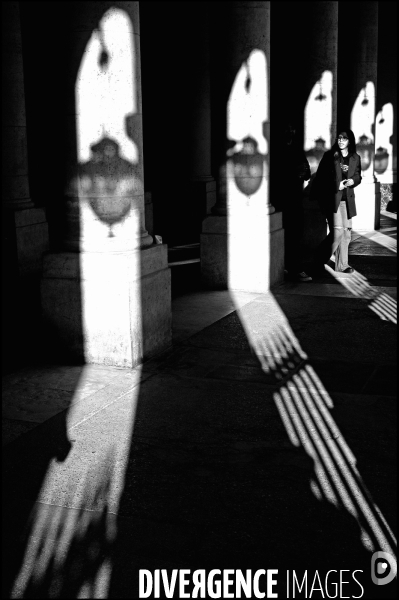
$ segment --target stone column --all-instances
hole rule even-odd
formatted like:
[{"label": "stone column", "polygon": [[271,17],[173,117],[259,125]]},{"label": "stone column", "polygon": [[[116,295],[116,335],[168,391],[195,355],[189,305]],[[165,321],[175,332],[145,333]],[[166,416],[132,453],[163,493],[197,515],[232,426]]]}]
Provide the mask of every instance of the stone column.
[{"label": "stone column", "polygon": [[392,192],[391,199],[386,207],[388,211],[397,212],[397,124],[398,120],[397,101],[397,3],[389,2],[378,2],[378,79],[377,96],[376,143],[377,151],[382,148],[387,154],[381,162],[381,157],[376,156],[376,177],[384,187]]},{"label": "stone column", "polygon": [[339,3],[339,45],[338,84],[338,123],[349,123],[354,132],[357,143],[357,150],[362,157],[362,183],[355,189],[357,214],[352,224],[355,230],[371,230],[379,228],[380,206],[380,185],[376,180],[374,173],[376,99],[377,85],[378,32],[378,1],[365,2],[360,12],[358,2]]},{"label": "stone column", "polygon": [[187,125],[190,129],[188,137],[188,167],[190,182],[191,201],[197,205],[202,216],[208,215],[216,201],[216,183],[211,174],[211,118],[210,87],[209,8],[208,3],[194,1],[181,6],[181,11],[185,11],[186,18],[192,22],[192,26],[184,33],[184,40],[190,48],[190,72],[186,74],[189,101]]},{"label": "stone column", "polygon": [[[302,48],[291,68],[295,69],[299,84],[305,93],[304,98],[307,104],[303,107],[305,116],[304,122],[305,130],[314,132],[311,136],[305,136],[305,150],[309,152],[310,137],[312,141],[312,149],[318,146],[318,139],[324,140],[324,150],[330,149],[335,140],[337,123],[337,88],[338,66],[338,24],[339,2],[327,0],[319,2],[296,3],[295,9],[299,11],[298,18],[299,22],[305,23],[306,39],[302,44],[303,30],[299,29],[298,47]],[[303,245],[305,256],[311,256],[313,251],[327,234],[326,217],[321,212],[318,203],[309,200],[309,195],[311,184],[305,184],[303,199],[304,209],[304,222]],[[309,158],[312,174],[316,171],[323,152],[318,153],[311,150],[314,162]]]},{"label": "stone column", "polygon": [[[47,323],[60,343],[89,362],[130,368],[171,343],[171,296],[166,244],[155,244],[145,228],[145,197],[144,193],[140,59],[139,2],[96,3],[85,2],[64,10],[73,11],[68,20],[70,30],[67,34],[71,59],[65,76],[71,101],[64,118],[66,124],[64,145],[70,148],[65,171],[64,222],[63,249],[45,257],[42,287],[42,304]],[[93,114],[94,104],[99,109]]]},{"label": "stone column", "polygon": [[36,208],[30,197],[28,173],[27,137],[23,64],[19,3],[10,1],[2,3],[2,149],[3,170],[2,175],[2,198],[3,214],[7,224],[13,230],[6,233],[8,240],[15,236],[13,243],[19,276],[29,275],[40,272],[42,255],[48,245],[48,232],[44,208]]},{"label": "stone column", "polygon": [[42,268],[42,255],[48,248],[48,228],[44,208],[35,206],[31,199],[28,175],[27,138],[24,79],[19,2],[1,2],[2,24],[2,235],[3,338],[5,367],[20,365],[26,360],[30,359],[32,351],[37,352],[40,321],[39,280]]},{"label": "stone column", "polygon": [[203,283],[210,288],[225,288],[264,292],[283,278],[283,235],[281,213],[276,213],[269,199],[269,166],[270,144],[269,109],[270,32],[270,2],[244,2],[238,1],[230,3],[216,3],[210,20],[213,25],[211,45],[212,123],[213,169],[217,179],[217,201],[210,215],[204,220],[201,238],[201,270]]}]

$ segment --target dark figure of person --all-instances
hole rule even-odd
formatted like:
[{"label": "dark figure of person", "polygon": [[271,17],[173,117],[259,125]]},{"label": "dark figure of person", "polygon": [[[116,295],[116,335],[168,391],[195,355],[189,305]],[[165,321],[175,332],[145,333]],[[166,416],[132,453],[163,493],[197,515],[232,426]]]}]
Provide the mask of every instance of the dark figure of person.
[{"label": "dark figure of person", "polygon": [[285,245],[285,268],[288,278],[295,281],[304,282],[312,281],[312,278],[303,270],[301,246],[304,226],[303,191],[303,182],[310,179],[310,167],[304,152],[296,142],[295,137],[296,130],[294,124],[288,123],[284,130],[279,160],[283,171],[283,184],[281,188],[282,198],[281,196]]},{"label": "dark figure of person", "polygon": [[356,209],[354,188],[361,183],[361,158],[356,152],[356,145],[354,133],[349,129],[341,129],[332,148],[324,154],[320,162],[312,187],[311,198],[317,200],[328,221],[329,233],[316,250],[314,260],[314,275],[323,274],[324,266],[335,253],[335,271],[353,274],[354,270],[348,263],[348,249],[351,238],[352,218],[357,214]]}]

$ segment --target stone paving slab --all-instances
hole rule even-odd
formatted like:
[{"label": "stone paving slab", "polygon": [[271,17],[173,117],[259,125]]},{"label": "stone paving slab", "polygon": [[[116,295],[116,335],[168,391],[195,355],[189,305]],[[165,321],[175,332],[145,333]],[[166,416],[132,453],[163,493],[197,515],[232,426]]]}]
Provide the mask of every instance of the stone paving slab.
[{"label": "stone paving slab", "polygon": [[75,392],[78,386],[81,391],[81,395],[88,395],[93,392],[108,384],[110,380],[118,376],[121,370],[115,367],[109,367],[101,365],[49,365],[26,368],[17,372],[5,375],[2,379],[3,386],[8,386],[17,383],[28,382],[45,388],[62,390]]},{"label": "stone paving slab", "polygon": [[[353,298],[354,294],[349,289],[345,287],[338,281],[334,280],[330,283],[321,283],[319,280],[313,281],[308,285],[305,283],[285,282],[274,289],[277,293],[292,294],[315,296],[321,296]],[[388,286],[372,285],[373,289],[376,295],[380,295],[385,294],[396,300],[397,298],[397,287]]]},{"label": "stone paving slab", "polygon": [[25,384],[14,384],[11,388],[3,391],[3,414],[6,418],[15,420],[30,421],[38,423],[43,422],[60,412],[68,408],[71,400],[71,393],[63,390],[46,389],[39,385]]},{"label": "stone paving slab", "polygon": [[397,279],[397,256],[376,256],[375,254],[365,257],[357,253],[356,255],[351,256],[349,261],[351,265],[369,280],[377,280],[381,279],[386,280],[390,280],[396,283]]},{"label": "stone paving slab", "polygon": [[188,338],[192,335],[227,315],[235,310],[239,307],[253,300],[257,295],[256,293],[244,292],[235,292],[233,301],[232,294],[228,290],[222,291],[202,291],[183,295],[172,300],[172,340],[174,344]]},{"label": "stone paving slab", "polygon": [[2,447],[8,444],[15,439],[21,436],[31,430],[37,426],[37,422],[32,422],[9,419],[3,416],[2,419]]},{"label": "stone paving slab", "polygon": [[19,373],[10,374],[3,378],[2,402],[3,406],[3,446],[17,438],[23,433],[29,431],[39,423],[44,423],[60,413],[64,413],[67,417],[70,424],[89,418],[98,411],[112,402],[121,395],[132,389],[151,374],[141,374],[141,367],[131,370],[126,370],[98,365],[70,366],[49,365],[36,369],[23,369],[19,378]]}]

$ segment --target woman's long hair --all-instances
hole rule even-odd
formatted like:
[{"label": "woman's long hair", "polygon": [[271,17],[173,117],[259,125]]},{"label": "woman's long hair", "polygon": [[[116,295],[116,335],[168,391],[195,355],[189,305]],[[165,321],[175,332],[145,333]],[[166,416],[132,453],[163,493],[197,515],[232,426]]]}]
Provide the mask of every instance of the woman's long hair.
[{"label": "woman's long hair", "polygon": [[340,149],[338,145],[338,136],[341,133],[345,132],[348,138],[349,142],[348,149],[349,155],[356,153],[356,143],[354,134],[352,130],[346,128],[342,128],[338,130],[339,132],[336,139],[332,147],[333,155],[335,160],[339,160],[342,156]]}]

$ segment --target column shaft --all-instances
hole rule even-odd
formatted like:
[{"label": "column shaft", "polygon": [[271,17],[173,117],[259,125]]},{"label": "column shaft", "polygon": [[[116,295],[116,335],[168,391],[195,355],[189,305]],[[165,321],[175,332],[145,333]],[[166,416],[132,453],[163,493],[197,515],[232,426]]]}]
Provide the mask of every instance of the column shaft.
[{"label": "column shaft", "polygon": [[[285,124],[289,122],[296,127],[296,140],[306,152],[312,173],[315,173],[324,151],[330,148],[336,136],[337,99],[338,3],[334,1],[308,2],[283,1],[271,4],[271,39],[272,57],[278,56],[278,68],[271,68],[271,134],[272,150],[280,142]],[[310,185],[306,183],[303,196],[304,216],[304,227],[301,252],[310,255],[326,234],[326,220],[316,203],[309,201]],[[279,153],[271,151],[271,201],[278,211],[287,200],[284,196],[287,192],[283,184],[285,167],[279,159]],[[297,51],[288,52],[287,45]]]},{"label": "column shaft", "polygon": [[196,211],[201,220],[207,214],[209,214],[216,201],[216,183],[211,174],[211,112],[210,89],[210,42],[209,19],[209,7],[206,3],[195,1],[186,4],[187,17],[192,20],[193,26],[185,32],[187,45],[190,49],[190,70],[187,74],[188,100],[188,114],[187,125],[189,130],[187,150],[189,154],[188,161],[188,173],[190,180],[190,201],[199,207]]},{"label": "column shaft", "polygon": [[281,213],[276,213],[269,200],[270,125],[269,117],[270,57],[270,2],[213,3],[211,15],[212,31],[211,42],[212,130],[213,170],[217,179],[217,202],[210,215],[203,221],[203,233],[201,237],[201,266],[203,283],[209,287],[239,289],[251,291],[266,291],[283,276],[283,232],[281,226]]},{"label": "column shaft", "polygon": [[21,206],[33,206],[30,199],[28,175],[27,145],[26,138],[26,120],[22,46],[20,23],[19,2],[2,2],[2,88],[3,92],[2,123],[2,142],[3,164],[2,191],[2,200],[15,208]]},{"label": "column shaft", "polygon": [[378,4],[378,70],[376,136],[376,153],[381,152],[385,155],[376,158],[375,172],[377,180],[381,183],[381,193],[383,189],[389,199],[387,206],[382,201],[381,206],[385,206],[388,211],[397,212],[397,206],[397,87],[397,2],[383,1]]},{"label": "column shaft", "polygon": [[48,230],[44,208],[34,206],[30,196],[28,166],[24,71],[19,2],[1,2],[2,22],[2,215],[2,245],[3,265],[2,276],[3,298],[2,308],[3,314],[3,337],[5,362],[11,366],[14,360],[19,365],[29,358],[34,347],[36,354],[40,319],[38,284],[42,266],[42,255],[48,248]]},{"label": "column shaft", "polygon": [[357,213],[352,226],[356,229],[371,230],[379,227],[380,207],[380,187],[374,175],[376,100],[377,90],[378,34],[378,2],[371,1],[364,4],[360,12],[358,2],[339,3],[339,66],[338,117],[343,126],[349,126],[354,132],[357,144],[357,149],[362,161],[362,183],[355,189]]},{"label": "column shaft", "polygon": [[139,7],[139,2],[97,3],[65,4],[65,40],[68,50],[66,57],[64,123],[62,144],[65,148],[64,193],[62,215],[64,236],[61,251],[45,256],[42,286],[42,305],[47,324],[55,342],[86,361],[130,368],[170,344],[171,335],[170,274],[167,262],[167,247],[163,244],[154,244],[144,227],[145,201],[143,179],[143,151]]}]

